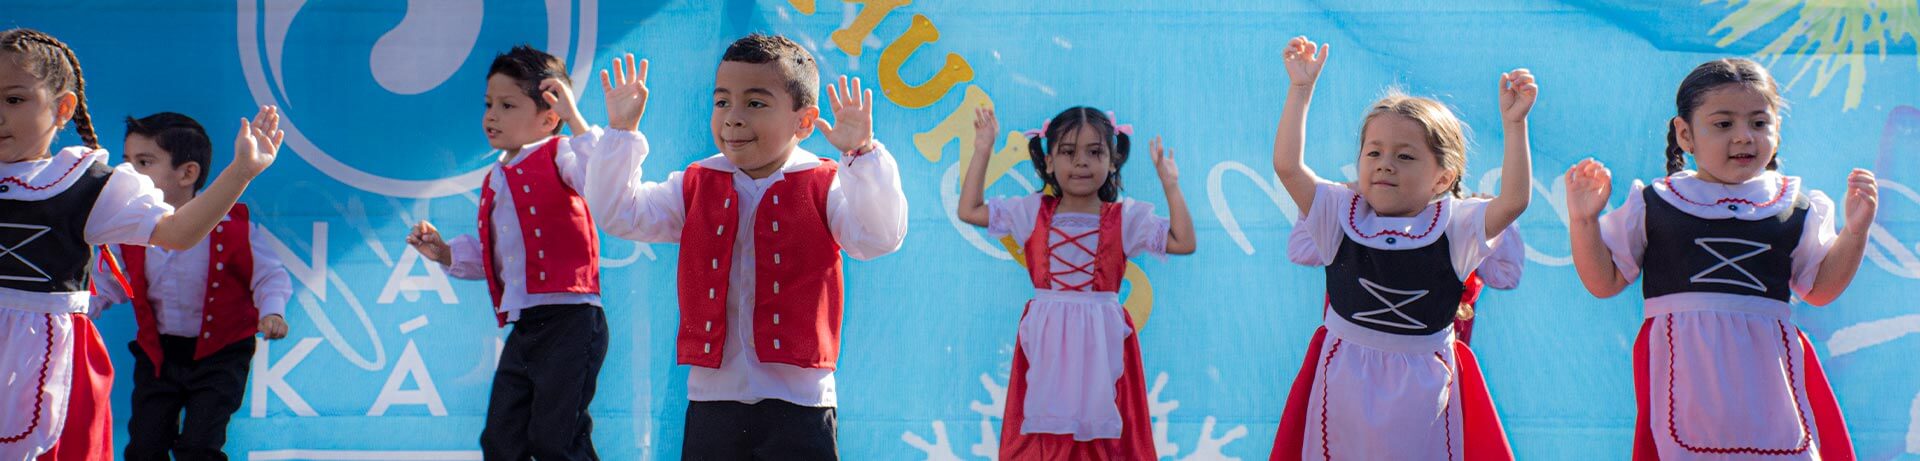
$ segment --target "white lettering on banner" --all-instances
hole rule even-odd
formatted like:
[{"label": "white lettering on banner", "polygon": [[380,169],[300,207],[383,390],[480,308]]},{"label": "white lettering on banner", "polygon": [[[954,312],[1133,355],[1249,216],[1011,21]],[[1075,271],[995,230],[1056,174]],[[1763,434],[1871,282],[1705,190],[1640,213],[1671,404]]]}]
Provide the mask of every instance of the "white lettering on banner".
[{"label": "white lettering on banner", "polygon": [[[424,260],[414,247],[408,246],[403,250],[399,261],[393,267],[380,294],[376,300],[376,304],[392,304],[398,296],[404,296],[407,302],[417,302],[420,298],[420,292],[431,291],[439,296],[440,304],[457,305],[459,301],[444,271],[438,263],[420,264]],[[425,275],[412,275],[415,265],[425,265]]]},{"label": "white lettering on banner", "polygon": [[1222,191],[1224,175],[1229,172],[1238,173],[1250,180],[1263,191],[1284,216],[1287,225],[1296,222],[1300,213],[1298,206],[1280,191],[1277,176],[1272,174],[1262,175],[1246,165],[1236,161],[1224,161],[1214,166],[1209,173],[1207,179],[1207,187],[1209,204],[1223,228],[1244,254],[1252,255],[1256,250],[1246,236]]},{"label": "white lettering on banner", "polygon": [[284,378],[323,341],[318,338],[302,338],[294,345],[293,349],[277,362],[270,361],[270,342],[256,337],[256,352],[252,358],[251,375],[251,418],[266,418],[267,401],[270,394],[279,398],[296,416],[307,417],[318,416],[312,408]]},{"label": "white lettering on banner", "polygon": [[263,226],[257,227],[259,235],[282,262],[290,276],[298,280],[320,301],[327,300],[324,285],[328,267],[327,251],[328,247],[327,233],[330,225],[324,221],[313,221],[310,254],[311,258],[303,260],[279,238]]},{"label": "white lettering on banner", "polygon": [[[414,341],[409,340],[395,364],[367,416],[375,417],[383,416],[392,405],[425,405],[432,416],[447,416],[447,410],[427,369],[417,350]],[[412,390],[403,390],[399,388],[408,377],[412,377],[418,387]]]}]

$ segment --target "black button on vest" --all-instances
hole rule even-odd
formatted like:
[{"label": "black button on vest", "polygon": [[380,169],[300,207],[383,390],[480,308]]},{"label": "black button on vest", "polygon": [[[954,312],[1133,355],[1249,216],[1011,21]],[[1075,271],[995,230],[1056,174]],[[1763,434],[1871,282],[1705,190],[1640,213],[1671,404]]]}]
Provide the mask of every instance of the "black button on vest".
[{"label": "black button on vest", "polygon": [[92,247],[84,241],[84,232],[89,213],[113,170],[102,163],[96,162],[88,167],[71,187],[47,199],[31,201],[0,199],[0,287],[32,292],[53,293],[87,291]]},{"label": "black button on vest", "polygon": [[1759,296],[1786,302],[1791,298],[1792,255],[1801,239],[1809,204],[1804,195],[1796,195],[1792,206],[1776,216],[1750,222],[1736,218],[1704,219],[1685,213],[1659,196],[1652,188],[1645,188],[1642,197],[1646,205],[1645,222],[1647,245],[1643,258],[1643,297],[1650,298],[1684,292],[1707,292]]}]

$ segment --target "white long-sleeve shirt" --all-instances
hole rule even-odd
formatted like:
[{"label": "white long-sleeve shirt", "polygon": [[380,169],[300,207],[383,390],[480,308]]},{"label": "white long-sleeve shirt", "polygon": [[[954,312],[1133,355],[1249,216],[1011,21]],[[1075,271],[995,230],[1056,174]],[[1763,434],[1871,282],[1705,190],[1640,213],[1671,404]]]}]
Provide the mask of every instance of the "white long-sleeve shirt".
[{"label": "white long-sleeve shirt", "polygon": [[[548,140],[544,139],[501,156],[489,178],[491,188],[496,191],[491,217],[494,246],[491,258],[483,257],[483,242],[474,235],[462,235],[447,241],[452,253],[452,264],[446,267],[448,275],[461,279],[485,280],[485,265],[491,260],[503,285],[499,311],[508,313],[508,321],[518,320],[521,311],[534,306],[587,304],[597,306],[602,305],[599,293],[528,293],[526,286],[525,242],[515,205],[506,180],[506,169],[516,166]],[[615,175],[624,180],[624,175],[605,169],[589,170],[587,158],[601,154],[626,152],[635,149],[644,149],[644,141],[637,132],[594,127],[586,132],[560,141],[554,157],[555,167],[566,186],[579,193],[591,175]]]},{"label": "white long-sleeve shirt", "polygon": [[[692,367],[687,383],[690,401],[734,401],[752,403],[775,398],[802,406],[836,407],[835,385],[832,370],[762,362],[754,355],[753,326],[756,278],[753,232],[738,232],[734,243],[726,304],[728,324],[725,351],[720,368]],[[827,192],[828,224],[832,235],[850,257],[866,261],[898,250],[907,230],[907,202],[900,183],[897,163],[883,145],[843,163]],[[588,177],[587,199],[602,230],[617,237],[644,242],[679,242],[686,217],[681,171],[672,172],[664,182],[641,181],[641,166],[649,152],[643,139],[638,148],[616,154],[596,155],[590,161],[595,175]],[[732,173],[742,223],[752,222],[763,194],[789,172],[804,171],[820,165],[819,157],[796,147],[780,170],[762,179],[753,179],[720,154],[695,162],[703,167]]]},{"label": "white long-sleeve shirt", "polygon": [[[156,327],[159,334],[184,337],[199,337],[205,314],[210,237],[185,250],[174,251],[155,246],[145,247],[144,271],[148,285],[147,297],[155,312]],[[291,279],[280,260],[263,241],[261,227],[252,225],[249,235],[253,266],[250,288],[259,319],[274,315],[284,315],[286,305],[292,294]],[[91,311],[97,314],[111,305],[129,302],[131,297],[114,279],[109,268],[95,264],[93,276],[97,293],[91,299]],[[119,261],[125,261],[117,247],[109,247]]]}]

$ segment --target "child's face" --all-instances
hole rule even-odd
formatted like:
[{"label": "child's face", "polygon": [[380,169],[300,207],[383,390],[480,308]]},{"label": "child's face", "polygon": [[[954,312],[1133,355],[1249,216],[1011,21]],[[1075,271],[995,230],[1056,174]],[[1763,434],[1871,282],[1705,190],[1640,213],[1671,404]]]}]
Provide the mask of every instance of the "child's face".
[{"label": "child's face", "polygon": [[502,74],[495,74],[488,77],[483,125],[489,144],[492,148],[514,153],[523,147],[549,137],[559,122],[558,115],[551,109],[541,110],[524,91],[517,80]]},{"label": "child's face", "polygon": [[738,168],[755,178],[764,178],[782,167],[793,148],[812,133],[814,120],[819,115],[817,106],[794,109],[795,97],[788,92],[786,82],[773,63],[754,64],[728,61],[720,64],[713,93],[711,127],[715,143],[723,155]]},{"label": "child's face", "polygon": [[1395,114],[1384,114],[1376,117],[1365,125],[1358,167],[1358,178],[1356,189],[1378,214],[1388,216],[1409,216],[1419,212],[1436,196],[1448,190],[1452,182],[1451,174],[1441,168],[1438,155],[1428,144],[1425,130],[1420,123],[1410,118]]},{"label": "child's face", "polygon": [[1712,182],[1727,184],[1743,183],[1764,173],[1765,167],[1776,156],[1779,137],[1776,108],[1761,91],[1744,85],[1727,85],[1706,93],[1701,105],[1690,114],[1690,120],[1675,119],[1676,139],[1683,150],[1692,153],[1702,179]]},{"label": "child's face", "polygon": [[127,160],[138,173],[148,177],[170,202],[177,197],[183,198],[192,196],[195,184],[202,173],[199,165],[193,162],[186,162],[177,166],[173,165],[173,157],[171,153],[163,149],[150,137],[137,134],[129,134],[126,138],[124,153]]},{"label": "child's face", "polygon": [[1062,195],[1079,197],[1096,196],[1113,170],[1112,154],[1106,140],[1094,129],[1082,124],[1053,140],[1050,153],[1046,157],[1046,169],[1060,187]]},{"label": "child's face", "polygon": [[36,160],[50,156],[49,147],[57,131],[70,117],[77,100],[71,92],[53,94],[41,79],[29,72],[15,52],[0,52],[0,164]]}]

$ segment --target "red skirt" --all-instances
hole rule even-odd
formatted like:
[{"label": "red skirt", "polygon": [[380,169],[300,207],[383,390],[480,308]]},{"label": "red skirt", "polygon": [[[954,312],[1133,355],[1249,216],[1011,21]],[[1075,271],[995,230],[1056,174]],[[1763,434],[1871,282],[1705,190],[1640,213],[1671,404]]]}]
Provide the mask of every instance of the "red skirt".
[{"label": "red skirt", "polygon": [[67,418],[58,440],[50,450],[35,459],[41,461],[68,461],[113,460],[114,454],[112,420],[110,402],[113,368],[101,337],[87,315],[72,314],[73,332],[72,352],[73,362],[73,374]]},{"label": "red skirt", "polygon": [[1017,340],[1006,396],[999,459],[1007,461],[1041,460],[1054,461],[1079,460],[1156,460],[1157,456],[1153,444],[1150,416],[1138,340],[1138,330],[1128,316],[1127,325],[1136,332],[1126,338],[1124,349],[1124,370],[1116,385],[1116,400],[1123,422],[1122,436],[1117,439],[1102,439],[1079,442],[1066,434],[1020,434],[1020,427],[1025,418],[1023,404],[1027,390],[1026,375],[1029,364]]}]

